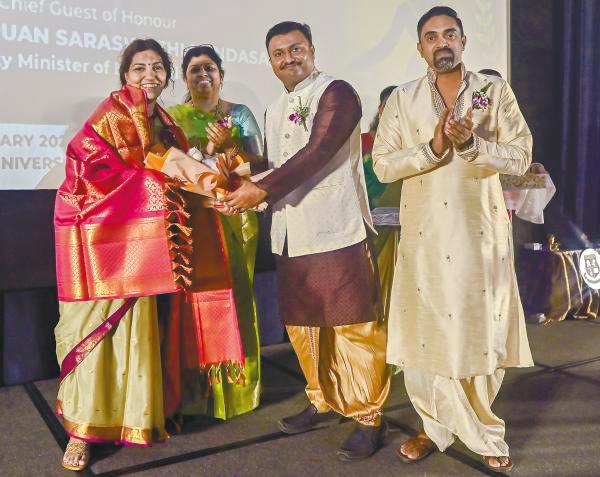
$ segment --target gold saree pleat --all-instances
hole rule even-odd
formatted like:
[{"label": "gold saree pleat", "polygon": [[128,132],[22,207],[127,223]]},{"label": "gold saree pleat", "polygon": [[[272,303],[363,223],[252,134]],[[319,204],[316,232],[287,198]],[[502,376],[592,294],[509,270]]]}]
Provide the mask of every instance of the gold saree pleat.
[{"label": "gold saree pleat", "polygon": [[[165,439],[162,383],[156,301],[156,297],[140,297],[119,323],[76,368],[73,372],[62,381],[57,399],[56,410],[63,417],[66,430],[70,435],[93,442],[120,442],[124,444],[146,446],[157,440]],[[73,347],[121,306],[124,299],[60,303],[60,321],[55,329],[57,356],[59,364]]]}]

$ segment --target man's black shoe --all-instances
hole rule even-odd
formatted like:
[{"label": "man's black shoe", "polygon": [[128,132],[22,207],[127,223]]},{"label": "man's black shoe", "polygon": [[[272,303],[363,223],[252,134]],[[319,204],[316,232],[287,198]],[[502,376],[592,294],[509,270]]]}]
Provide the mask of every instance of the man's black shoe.
[{"label": "man's black shoe", "polygon": [[382,418],[381,425],[376,427],[372,426],[367,426],[357,423],[353,431],[337,452],[338,458],[343,461],[355,461],[365,459],[374,454],[383,444],[387,431],[387,425]]},{"label": "man's black shoe", "polygon": [[318,413],[316,408],[312,403],[309,406],[299,413],[282,419],[278,422],[279,429],[286,434],[296,434],[308,431],[320,423],[332,418],[334,414],[330,411],[325,413]]}]

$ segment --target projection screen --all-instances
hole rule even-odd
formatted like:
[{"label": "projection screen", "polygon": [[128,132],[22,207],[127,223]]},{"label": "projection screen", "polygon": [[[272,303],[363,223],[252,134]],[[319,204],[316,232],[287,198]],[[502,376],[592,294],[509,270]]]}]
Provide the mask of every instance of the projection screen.
[{"label": "projection screen", "polygon": [[[55,189],[64,177],[63,162],[66,145],[101,99],[120,87],[117,72],[120,52],[132,39],[152,37],[160,41],[172,56],[176,68],[173,86],[162,92],[162,104],[169,105],[182,101],[185,90],[179,69],[184,48],[189,45],[210,43],[222,54],[226,74],[222,98],[248,105],[262,126],[264,109],[280,92],[282,87],[271,71],[264,43],[265,34],[273,24],[285,20],[306,21],[312,28],[318,68],[351,83],[359,93],[363,106],[362,129],[366,130],[376,111],[379,93],[384,87],[409,81],[425,74],[425,64],[416,51],[416,22],[428,8],[442,2],[427,0],[306,0],[302,2],[283,0],[212,2],[201,0],[146,1],[116,0],[0,0],[0,77],[2,81],[2,107],[0,111],[0,189]],[[508,0],[449,0],[444,3],[456,9],[462,19],[468,40],[464,60],[468,69],[494,68],[506,77],[508,73]]]}]

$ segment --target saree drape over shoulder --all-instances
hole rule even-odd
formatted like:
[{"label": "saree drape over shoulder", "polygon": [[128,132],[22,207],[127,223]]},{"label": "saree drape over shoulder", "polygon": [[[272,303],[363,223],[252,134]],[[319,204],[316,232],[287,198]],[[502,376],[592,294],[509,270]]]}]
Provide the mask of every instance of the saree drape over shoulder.
[{"label": "saree drape over shoulder", "polygon": [[[148,295],[177,291],[183,282],[186,270],[175,256],[184,250],[176,247],[175,235],[185,235],[186,229],[175,224],[183,224],[183,199],[166,185],[163,174],[144,168],[144,156],[151,148],[153,139],[147,116],[145,94],[141,89],[126,86],[103,102],[69,144],[67,149],[66,178],[57,193],[55,212],[55,229],[58,294],[61,301],[75,301]],[[163,110],[157,105],[157,111],[172,144],[187,144],[185,137]]]}]

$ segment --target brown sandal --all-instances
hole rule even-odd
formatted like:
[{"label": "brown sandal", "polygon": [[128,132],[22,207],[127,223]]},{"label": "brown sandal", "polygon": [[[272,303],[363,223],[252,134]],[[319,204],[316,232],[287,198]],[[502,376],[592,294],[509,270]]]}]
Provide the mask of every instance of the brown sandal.
[{"label": "brown sandal", "polygon": [[[486,467],[490,470],[497,473],[504,473],[509,472],[513,469],[514,465],[513,461],[511,460],[509,456],[483,456],[483,462]],[[501,457],[507,457],[510,463],[503,465],[497,467],[493,466],[489,463],[489,459],[494,458],[498,458]]]},{"label": "brown sandal", "polygon": [[[396,451],[397,455],[402,462],[409,464],[417,462],[422,460],[431,454],[435,449],[435,443],[428,438],[424,437],[414,436],[403,443]],[[402,445],[412,441],[416,442],[418,443],[417,447],[419,451],[419,455],[415,458],[411,458],[404,454],[401,449],[402,449]]]},{"label": "brown sandal", "polygon": [[[88,466],[90,458],[90,445],[88,442],[77,440],[71,438],[66,447],[62,462],[62,466],[66,469],[76,471],[80,471],[84,469]],[[69,453],[81,456],[83,459],[84,463],[80,465],[72,465],[65,463],[65,458]]]}]

